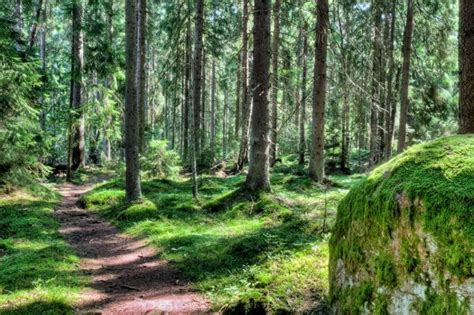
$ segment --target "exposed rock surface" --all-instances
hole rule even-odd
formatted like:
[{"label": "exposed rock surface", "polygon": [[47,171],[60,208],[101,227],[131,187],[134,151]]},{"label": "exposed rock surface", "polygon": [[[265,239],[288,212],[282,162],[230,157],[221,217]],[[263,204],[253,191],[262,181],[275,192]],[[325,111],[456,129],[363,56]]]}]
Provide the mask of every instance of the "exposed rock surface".
[{"label": "exposed rock surface", "polygon": [[330,244],[330,298],[337,312],[343,314],[371,313],[382,314],[474,314],[474,135],[449,137],[413,147],[408,151],[373,171],[366,181],[354,188],[340,204],[337,220]]}]

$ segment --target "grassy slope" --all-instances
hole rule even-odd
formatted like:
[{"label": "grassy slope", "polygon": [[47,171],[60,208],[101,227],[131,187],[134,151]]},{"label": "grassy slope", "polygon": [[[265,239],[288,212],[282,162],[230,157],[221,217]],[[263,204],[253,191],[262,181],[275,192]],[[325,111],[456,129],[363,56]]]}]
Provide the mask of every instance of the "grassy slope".
[{"label": "grassy slope", "polygon": [[0,197],[0,314],[63,314],[72,312],[72,305],[84,282],[78,271],[78,259],[56,230],[59,226],[53,215],[53,209],[57,205],[58,197],[51,191],[42,189],[42,197],[34,197],[29,193],[24,192]]},{"label": "grassy slope", "polygon": [[328,256],[327,233],[322,232],[323,217],[326,199],[329,225],[334,220],[337,203],[346,194],[348,187],[359,178],[338,178],[343,185],[339,188],[331,188],[326,192],[309,181],[290,173],[295,171],[294,167],[280,168],[274,172],[272,180],[275,195],[262,195],[258,200],[251,201],[239,199],[229,201],[228,196],[239,187],[244,178],[240,176],[224,178],[202,177],[199,203],[193,202],[189,180],[155,180],[142,183],[145,202],[131,206],[123,205],[123,183],[113,182],[98,187],[82,199],[87,208],[97,210],[112,220],[123,230],[130,234],[146,238],[152,244],[161,249],[164,257],[173,261],[197,289],[208,294],[217,308],[239,305],[264,307],[271,310],[308,310],[314,308],[325,298],[328,288],[328,277],[327,268]]}]

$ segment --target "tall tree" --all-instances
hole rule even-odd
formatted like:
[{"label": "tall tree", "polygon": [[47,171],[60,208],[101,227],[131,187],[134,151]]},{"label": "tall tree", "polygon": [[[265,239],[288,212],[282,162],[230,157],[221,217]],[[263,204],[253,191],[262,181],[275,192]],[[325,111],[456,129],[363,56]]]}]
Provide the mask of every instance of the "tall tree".
[{"label": "tall tree", "polygon": [[379,126],[379,115],[381,104],[381,88],[380,75],[381,71],[382,49],[382,7],[381,0],[373,0],[373,17],[374,21],[373,28],[373,45],[372,68],[371,100],[370,115],[370,155],[369,166],[374,166],[378,164],[380,159],[380,149]]},{"label": "tall tree", "polygon": [[141,186],[139,172],[139,118],[137,78],[137,37],[137,13],[139,0],[126,0],[125,4],[126,22],[125,28],[126,60],[125,105],[125,152],[126,168],[125,179],[126,201],[131,202],[138,201],[141,197]]},{"label": "tall tree", "polygon": [[217,93],[216,70],[216,58],[215,55],[212,59],[211,78],[211,110],[210,121],[211,119],[210,126],[211,130],[210,135],[210,143],[211,153],[212,155],[211,157],[212,161],[215,157],[216,149],[216,132],[217,134],[216,125],[216,113],[217,109],[216,107],[217,97],[216,93]]},{"label": "tall tree", "polygon": [[394,120],[396,112],[396,105],[393,98],[393,91],[395,68],[394,51],[396,24],[396,12],[397,0],[393,0],[390,15],[390,35],[388,51],[388,59],[389,57],[388,65],[389,69],[387,81],[386,106],[387,111],[385,117],[385,137],[386,135],[385,144],[385,149],[384,156],[386,160],[390,159],[392,155],[392,145],[394,129],[392,126],[392,121]]},{"label": "tall tree", "polygon": [[328,0],[318,0],[316,13],[317,17],[315,52],[314,78],[313,99],[312,130],[312,143],[309,168],[309,177],[318,182],[322,182],[324,178],[324,156],[325,136],[324,132],[325,122],[326,93],[327,87],[327,49],[329,18],[329,13]]},{"label": "tall tree", "polygon": [[407,117],[409,109],[409,100],[408,96],[409,90],[409,81],[411,57],[411,51],[413,32],[413,0],[407,0],[407,17],[403,40],[403,45],[402,52],[403,56],[402,77],[401,89],[400,93],[401,99],[400,116],[398,138],[398,154],[405,150],[406,146],[406,139]]},{"label": "tall tree", "polygon": [[459,115],[459,133],[463,134],[468,133],[474,133],[474,2],[469,0],[460,0],[460,29],[459,34],[460,86]]},{"label": "tall tree", "polygon": [[189,160],[189,121],[189,116],[191,100],[190,101],[191,75],[191,69],[192,65],[191,61],[192,55],[191,44],[192,46],[191,29],[191,1],[189,0],[187,1],[188,7],[188,15],[186,25],[186,53],[185,76],[184,99],[183,122],[183,160],[186,164]]},{"label": "tall tree", "polygon": [[279,69],[278,65],[279,59],[280,33],[280,18],[281,0],[275,0],[273,8],[273,22],[272,53],[272,78],[271,101],[272,120],[271,137],[271,147],[270,152],[271,156],[271,161],[270,162],[272,166],[275,162],[277,154],[277,139],[278,117],[278,93],[279,89],[278,82]]},{"label": "tall tree", "polygon": [[241,170],[248,157],[248,138],[249,134],[251,105],[249,99],[249,94],[248,87],[249,79],[248,42],[248,14],[249,16],[248,4],[249,0],[243,0],[242,32],[242,37],[241,80],[242,84],[241,123],[242,121],[240,147],[236,167],[237,170]]},{"label": "tall tree", "polygon": [[268,191],[271,189],[269,172],[270,162],[270,137],[271,125],[270,121],[269,86],[269,75],[271,39],[270,30],[271,0],[254,0],[254,27],[253,31],[254,37],[253,62],[252,75],[252,89],[253,105],[251,121],[251,133],[249,159],[249,170],[245,184],[246,189],[253,193],[260,191]]},{"label": "tall tree", "polygon": [[192,171],[193,193],[194,198],[198,198],[197,168],[196,160],[199,148],[199,143],[200,139],[198,129],[200,128],[201,88],[202,64],[203,42],[203,19],[204,13],[203,0],[196,0],[195,7],[195,18],[194,55],[192,76],[193,88],[193,95],[192,99],[193,103],[193,117],[192,122],[191,161]]},{"label": "tall tree", "polygon": [[72,125],[71,164],[70,169],[75,170],[85,165],[85,145],[84,130],[85,126],[84,115],[82,105],[83,83],[84,59],[83,26],[83,0],[74,0],[72,8],[72,58],[71,62],[72,66],[71,79],[71,107],[73,114]]},{"label": "tall tree", "polygon": [[147,0],[138,0],[137,3],[137,57],[136,75],[137,87],[137,102],[139,110],[139,149],[142,154],[145,150],[145,134],[146,120],[145,109],[146,93],[145,89],[146,75],[145,67],[146,47],[146,30],[147,8]]},{"label": "tall tree", "polygon": [[306,111],[306,105],[307,91],[306,87],[307,83],[307,61],[308,47],[306,29],[306,25],[302,27],[301,32],[303,44],[302,55],[301,54],[302,68],[301,89],[300,108],[300,117],[299,124],[300,122],[299,131],[299,165],[305,165],[306,137],[305,133]]}]

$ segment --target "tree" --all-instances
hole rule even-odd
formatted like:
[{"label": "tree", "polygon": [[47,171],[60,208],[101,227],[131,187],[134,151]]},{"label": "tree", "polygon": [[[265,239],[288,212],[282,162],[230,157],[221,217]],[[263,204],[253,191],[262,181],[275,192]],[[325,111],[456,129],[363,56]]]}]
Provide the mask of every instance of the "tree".
[{"label": "tree", "polygon": [[203,19],[204,13],[203,0],[196,0],[195,9],[195,33],[193,69],[192,73],[193,91],[193,115],[191,131],[192,131],[191,152],[192,179],[193,185],[193,197],[198,198],[197,167],[196,161],[199,148],[199,143],[200,139],[198,130],[200,126],[201,90],[202,63],[203,43]]},{"label": "tree", "polygon": [[253,193],[261,191],[268,191],[271,189],[269,172],[270,162],[270,136],[271,126],[270,122],[269,91],[270,42],[270,18],[271,0],[254,0],[254,30],[253,28],[254,40],[252,78],[252,87],[253,107],[251,121],[251,133],[249,157],[249,169],[245,184],[246,189]]},{"label": "tree", "polygon": [[409,100],[408,96],[409,88],[409,78],[410,70],[411,54],[411,50],[413,31],[413,0],[407,0],[407,17],[405,29],[404,33],[402,53],[403,53],[402,79],[400,95],[401,95],[400,119],[399,123],[398,144],[398,154],[404,151],[406,147],[406,132],[407,118],[409,107]]},{"label": "tree", "polygon": [[326,91],[327,87],[327,48],[329,16],[328,0],[317,0],[317,23],[316,32],[315,55],[313,95],[312,133],[312,143],[309,168],[309,177],[318,182],[322,182],[324,178],[324,154],[325,136],[324,132],[325,122]]},{"label": "tree", "polygon": [[68,160],[68,177],[70,180],[71,174],[71,170],[75,170],[85,165],[85,143],[84,132],[85,124],[82,105],[83,81],[84,56],[83,37],[83,5],[82,0],[74,0],[72,8],[72,29],[72,33],[71,80],[71,93],[70,97],[72,117],[70,121]]},{"label": "tree", "polygon": [[272,166],[275,162],[277,154],[277,139],[278,117],[278,93],[279,89],[278,84],[278,73],[279,69],[278,65],[279,59],[280,33],[280,16],[281,0],[275,0],[273,11],[274,24],[273,28],[272,49],[272,78],[271,101],[272,120],[271,137],[271,150],[270,148],[271,159],[270,163]]},{"label": "tree", "polygon": [[459,38],[460,82],[459,116],[459,133],[463,134],[468,133],[474,133],[474,50],[474,2],[467,0],[460,0],[460,23]]},{"label": "tree", "polygon": [[305,133],[306,111],[306,105],[307,91],[306,87],[307,83],[307,55],[308,51],[307,36],[305,27],[301,28],[301,33],[303,42],[302,57],[301,55],[302,63],[302,67],[301,90],[300,107],[300,111],[299,141],[299,165],[305,165],[306,138]]},{"label": "tree", "polygon": [[126,26],[125,30],[126,52],[126,75],[125,98],[125,153],[126,169],[125,178],[126,198],[127,202],[133,202],[141,199],[141,187],[139,171],[139,113],[137,93],[138,92],[137,81],[137,36],[137,12],[139,0],[126,0],[125,6],[126,14]]},{"label": "tree", "polygon": [[137,64],[136,68],[137,94],[137,102],[139,110],[139,149],[140,153],[144,153],[145,149],[145,129],[146,125],[145,104],[146,95],[145,86],[146,78],[145,63],[146,41],[146,29],[147,7],[147,0],[138,0],[137,5]]},{"label": "tree", "polygon": [[242,64],[241,69],[242,94],[241,113],[241,123],[242,121],[240,147],[236,167],[237,170],[242,170],[243,166],[247,159],[248,155],[248,140],[249,134],[251,105],[249,99],[248,84],[249,79],[248,44],[248,0],[243,0],[242,30],[242,56],[241,60]]}]

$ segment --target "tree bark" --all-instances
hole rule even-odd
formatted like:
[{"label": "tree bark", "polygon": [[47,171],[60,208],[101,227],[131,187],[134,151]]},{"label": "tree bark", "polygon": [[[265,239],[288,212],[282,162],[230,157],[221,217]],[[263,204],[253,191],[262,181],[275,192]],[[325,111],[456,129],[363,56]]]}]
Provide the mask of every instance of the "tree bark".
[{"label": "tree bark", "polygon": [[39,22],[41,17],[41,13],[43,5],[43,0],[38,0],[38,3],[36,12],[35,19],[33,22],[31,29],[30,39],[28,49],[30,50],[33,48],[36,38],[37,31]]},{"label": "tree bark", "polygon": [[201,93],[202,99],[201,104],[201,108],[200,127],[198,131],[200,134],[200,147],[199,154],[198,165],[202,163],[205,159],[205,151],[207,139],[207,130],[208,126],[206,124],[206,104],[207,100],[206,79],[206,70],[207,56],[203,45],[202,60],[202,78],[201,80],[202,84]]},{"label": "tree bark", "polygon": [[303,44],[302,57],[302,70],[301,91],[300,108],[299,145],[299,165],[305,165],[306,138],[305,132],[306,110],[306,105],[307,91],[306,87],[307,83],[307,54],[308,46],[307,42],[306,25],[301,29],[302,35]]},{"label": "tree bark", "polygon": [[274,165],[276,159],[277,153],[277,139],[278,117],[278,93],[279,89],[278,82],[279,69],[278,65],[279,57],[280,35],[280,18],[281,0],[275,0],[273,11],[274,16],[273,17],[274,20],[272,46],[272,78],[271,101],[271,107],[272,113],[271,122],[272,122],[271,133],[270,165]]},{"label": "tree bark", "polygon": [[146,73],[145,69],[146,51],[146,30],[147,8],[147,0],[138,0],[137,3],[137,64],[136,72],[137,71],[136,77],[137,85],[137,104],[139,111],[139,151],[142,155],[145,151],[145,129],[146,125],[145,104],[146,96],[145,91]]},{"label": "tree bark", "polygon": [[191,159],[192,172],[193,194],[194,199],[198,197],[197,168],[196,161],[200,138],[197,130],[200,126],[201,90],[202,59],[203,34],[203,17],[204,15],[203,0],[196,0],[195,5],[195,26],[194,59],[192,77],[193,75],[193,117],[192,124]]},{"label": "tree bark", "polygon": [[[190,92],[191,86],[190,82],[191,72],[191,53],[192,55],[191,46],[191,16],[188,16],[187,24],[186,29],[186,54],[185,77],[185,90],[184,99],[183,122],[183,160],[186,164],[189,160],[189,125],[190,99]],[[188,1],[189,8],[191,5],[190,1]],[[191,9],[188,10],[191,11]]]},{"label": "tree bark", "polygon": [[474,133],[474,2],[467,0],[460,0],[460,26],[459,37],[460,87],[459,114],[459,133],[463,134],[470,133]]},{"label": "tree bark", "polygon": [[248,8],[248,0],[243,0],[242,32],[242,76],[242,103],[241,110],[242,108],[241,117],[242,122],[241,135],[241,139],[239,153],[236,168],[238,171],[243,169],[243,167],[248,157],[248,142],[250,123],[250,119],[251,105],[249,99],[248,82],[249,84],[248,57],[248,17],[249,13]]},{"label": "tree bark", "polygon": [[141,186],[139,172],[139,112],[137,94],[137,51],[136,47],[137,43],[137,5],[139,0],[126,0],[126,23],[125,27],[126,57],[125,115],[125,151],[126,169],[125,178],[126,202],[133,202],[141,199]]},{"label": "tree bark", "polygon": [[212,67],[211,74],[212,78],[211,87],[211,120],[210,124],[211,126],[210,139],[211,157],[212,161],[215,157],[216,147],[216,93],[217,89],[216,84],[216,57],[213,57],[212,62]]},{"label": "tree bark", "polygon": [[382,53],[382,36],[381,32],[382,22],[382,13],[380,0],[374,0],[373,2],[374,6],[373,11],[374,24],[373,28],[374,36],[373,40],[372,81],[370,119],[370,154],[369,167],[372,167],[378,164],[380,159],[380,142],[378,128],[379,130],[379,116],[381,96],[380,81],[380,73]]},{"label": "tree bark", "polygon": [[392,4],[391,13],[391,20],[389,46],[388,50],[389,60],[389,71],[387,81],[387,93],[386,97],[387,111],[385,118],[386,139],[385,140],[385,151],[384,155],[386,160],[390,159],[392,155],[393,129],[391,123],[392,119],[392,115],[394,115],[394,109],[396,105],[393,98],[393,90],[395,69],[394,54],[395,33],[396,19],[396,10],[397,0],[393,0]]},{"label": "tree bark", "polygon": [[83,81],[84,55],[82,23],[83,15],[83,4],[82,0],[73,0],[73,21],[72,54],[71,95],[71,105],[73,113],[72,128],[73,135],[72,140],[72,154],[71,169],[75,170],[85,165],[85,160],[84,117],[82,105]]},{"label": "tree bark", "polygon": [[317,182],[322,183],[324,178],[324,155],[325,133],[324,135],[325,119],[326,91],[327,87],[327,48],[329,16],[328,0],[317,0],[317,18],[315,52],[314,81],[313,111],[312,120],[312,144],[309,168],[309,177]]},{"label": "tree bark", "polygon": [[409,97],[408,99],[409,87],[410,64],[411,60],[411,50],[413,31],[413,0],[407,0],[407,19],[404,34],[402,53],[403,53],[402,79],[401,88],[401,100],[400,115],[398,141],[398,154],[404,151],[406,147],[406,139],[407,117],[409,109]]},{"label": "tree bark", "polygon": [[269,82],[270,50],[271,46],[270,39],[270,28],[271,0],[254,0],[254,42],[253,57],[254,63],[252,73],[252,84],[253,106],[251,121],[251,135],[249,157],[249,171],[247,176],[245,185],[246,189],[252,193],[256,193],[260,191],[268,191],[271,189],[269,172],[270,162],[270,131],[271,131],[269,95]]}]

